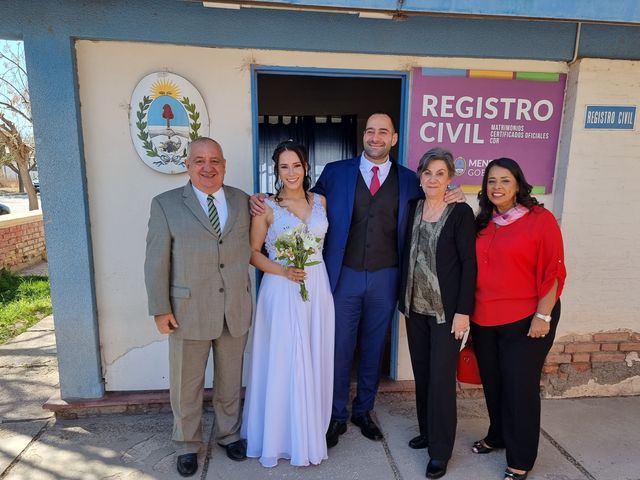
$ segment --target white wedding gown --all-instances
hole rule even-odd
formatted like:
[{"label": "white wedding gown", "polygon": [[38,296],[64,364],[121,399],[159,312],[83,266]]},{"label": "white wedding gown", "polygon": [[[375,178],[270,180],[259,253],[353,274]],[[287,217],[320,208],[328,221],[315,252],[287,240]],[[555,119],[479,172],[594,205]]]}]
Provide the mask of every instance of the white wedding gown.
[{"label": "white wedding gown", "polygon": [[[332,401],[334,349],[334,305],[321,249],[309,261],[318,260],[320,264],[305,268],[310,301],[304,302],[300,296],[299,285],[282,276],[265,273],[263,277],[258,296],[254,326],[252,350],[243,415],[242,436],[247,439],[247,456],[260,459],[262,466],[274,467],[280,458],[289,459],[294,466],[317,464],[328,457],[325,436],[330,421]],[[277,236],[303,222],[288,210],[267,199],[274,213],[274,221],[268,230],[265,243],[270,259],[275,261],[275,243]],[[314,194],[311,214],[307,224],[309,231],[323,240],[328,227],[327,216],[318,196]]]}]

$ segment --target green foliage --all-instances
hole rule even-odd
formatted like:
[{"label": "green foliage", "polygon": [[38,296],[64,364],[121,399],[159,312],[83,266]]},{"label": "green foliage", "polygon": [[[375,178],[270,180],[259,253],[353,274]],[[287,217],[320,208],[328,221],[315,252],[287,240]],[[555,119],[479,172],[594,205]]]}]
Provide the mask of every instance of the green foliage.
[{"label": "green foliage", "polygon": [[142,102],[139,102],[139,108],[136,113],[138,121],[136,122],[136,126],[138,129],[138,138],[143,141],[143,147],[145,148],[146,152],[149,157],[158,157],[159,155],[157,150],[150,140],[147,128],[148,123],[144,121],[148,110],[152,102],[151,98],[148,96],[144,96]]},{"label": "green foliage", "polygon": [[0,269],[0,344],[21,333],[44,317],[52,313],[49,281],[47,277],[37,276],[28,276],[22,277],[14,274],[5,269]]},{"label": "green foliage", "polygon": [[190,123],[190,140],[193,141],[199,137],[199,130],[202,124],[198,122],[200,116],[199,112],[196,111],[196,107],[195,103],[190,103],[189,97],[183,97],[181,102],[187,111],[189,115]]}]

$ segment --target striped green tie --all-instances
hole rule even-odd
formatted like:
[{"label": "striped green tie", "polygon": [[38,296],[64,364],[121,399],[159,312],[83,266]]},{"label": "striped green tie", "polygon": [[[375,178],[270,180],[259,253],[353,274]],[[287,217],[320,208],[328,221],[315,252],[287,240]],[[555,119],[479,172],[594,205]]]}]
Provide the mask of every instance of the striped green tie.
[{"label": "striped green tie", "polygon": [[207,200],[208,205],[209,219],[212,225],[214,230],[219,237],[221,233],[220,222],[217,209],[214,202],[214,195],[208,195]]}]

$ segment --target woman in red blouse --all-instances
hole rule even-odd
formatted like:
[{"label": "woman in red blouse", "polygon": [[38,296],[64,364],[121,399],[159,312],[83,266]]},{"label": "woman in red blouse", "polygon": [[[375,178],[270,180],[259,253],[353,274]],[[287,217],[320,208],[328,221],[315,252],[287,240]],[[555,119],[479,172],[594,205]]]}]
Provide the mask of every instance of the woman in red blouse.
[{"label": "woman in red blouse", "polygon": [[490,427],[485,438],[474,443],[472,452],[480,454],[488,453],[497,448],[506,448],[507,468],[504,475],[504,480],[524,480],[534,464],[537,455],[540,425],[540,403],[539,382],[544,361],[553,343],[560,314],[560,298],[566,274],[561,233],[555,217],[531,196],[532,186],[528,184],[519,165],[512,159],[500,158],[490,162],[486,169],[481,190],[478,195],[480,208],[476,221],[476,248],[478,271],[474,310],[471,327],[490,420]]}]

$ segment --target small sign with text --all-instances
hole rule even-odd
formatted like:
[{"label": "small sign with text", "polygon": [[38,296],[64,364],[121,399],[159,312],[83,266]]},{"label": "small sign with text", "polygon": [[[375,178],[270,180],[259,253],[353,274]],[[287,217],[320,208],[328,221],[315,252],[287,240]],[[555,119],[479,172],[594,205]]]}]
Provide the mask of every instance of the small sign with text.
[{"label": "small sign with text", "polygon": [[635,126],[636,106],[615,106],[593,105],[587,105],[586,108],[584,129],[600,129],[623,130],[633,130]]}]

